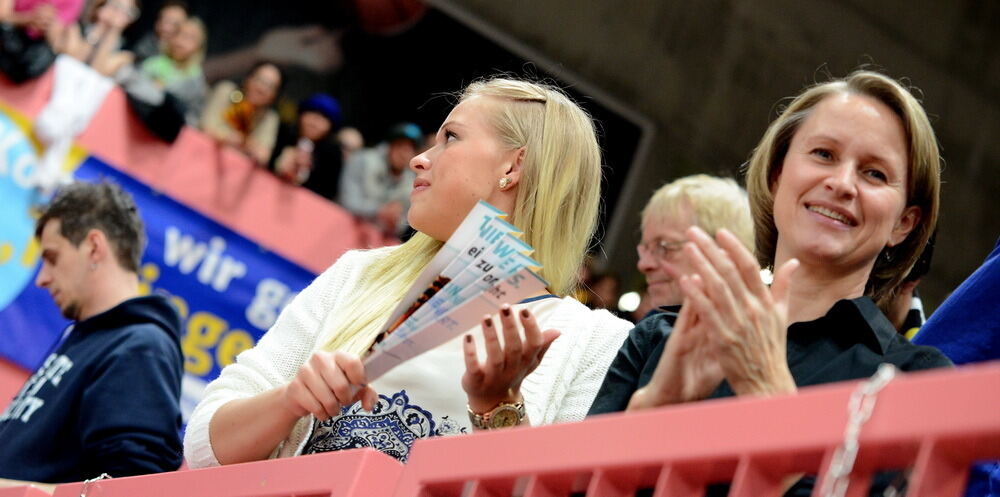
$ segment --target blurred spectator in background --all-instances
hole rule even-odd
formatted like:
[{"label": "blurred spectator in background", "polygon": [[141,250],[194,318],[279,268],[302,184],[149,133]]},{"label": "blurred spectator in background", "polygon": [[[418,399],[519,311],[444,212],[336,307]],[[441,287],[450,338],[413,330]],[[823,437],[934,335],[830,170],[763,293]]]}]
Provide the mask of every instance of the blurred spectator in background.
[{"label": "blurred spectator in background", "polygon": [[645,276],[647,281],[647,291],[654,307],[682,304],[683,297],[678,280],[682,275],[692,273],[680,252],[686,240],[685,232],[692,226],[697,226],[713,236],[721,227],[730,230],[748,249],[753,250],[753,229],[746,192],[732,179],[699,174],[678,179],[658,189],[653,195],[642,212],[642,241],[637,247],[639,257],[638,268]]},{"label": "blurred spectator in background", "polygon": [[623,314],[618,311],[618,303],[620,296],[620,283],[617,277],[612,274],[606,273],[595,273],[586,284],[589,294],[586,303],[591,309],[605,309],[623,318],[628,318]]},{"label": "blurred spectator in background", "polygon": [[85,0],[0,0],[0,70],[14,82],[22,82],[43,74],[51,65],[56,57],[50,44],[61,37],[64,29],[78,20]]},{"label": "blurred spectator in background", "polygon": [[138,18],[140,11],[136,0],[97,0],[89,5],[79,25],[75,24],[68,26],[54,45],[57,52],[66,54],[90,66],[103,75],[112,77],[123,67],[134,62],[134,55],[122,49],[123,39],[122,32]]},{"label": "blurred spectator in background", "polygon": [[33,179],[36,187],[46,196],[57,187],[69,181],[69,176],[62,166],[74,138],[86,128],[115,83],[111,76],[131,66],[132,55],[120,49],[122,31],[138,17],[139,10],[134,0],[98,0],[88,8],[84,26],[70,24],[53,41],[53,50],[60,54],[55,60],[52,92],[48,102],[35,119],[34,133],[45,147],[38,170]]},{"label": "blurred spectator in background", "polygon": [[201,65],[204,59],[207,36],[206,28],[200,19],[193,17],[183,20],[173,34],[165,40],[164,53],[146,59],[142,64],[141,69],[143,73],[150,77],[156,86],[174,95],[185,106],[185,120],[189,125],[196,126],[206,97],[207,87]]},{"label": "blurred spectator in background", "polygon": [[336,139],[342,151],[344,161],[346,161],[351,155],[364,147],[364,139],[362,134],[357,128],[351,127],[343,127],[336,133]]},{"label": "blurred spectator in background", "polygon": [[423,134],[418,125],[411,123],[400,123],[390,129],[385,141],[374,148],[361,150],[353,154],[346,163],[340,183],[340,200],[342,205],[357,216],[376,223],[386,234],[402,235],[407,227],[406,214],[415,175],[409,168],[410,161],[422,145]]},{"label": "blurred spectator in background", "polygon": [[626,314],[619,312],[618,305],[620,295],[620,281],[616,276],[598,269],[597,255],[589,252],[578,270],[577,277],[580,284],[574,293],[574,297],[592,309],[605,309],[627,320]]},{"label": "blurred spectator in background", "polygon": [[84,4],[84,0],[0,0],[0,20],[26,30],[28,35],[33,38],[43,37],[49,33],[50,28],[60,26],[66,26],[76,22],[80,15]]},{"label": "blurred spectator in background", "polygon": [[172,143],[185,125],[197,126],[205,103],[207,87],[201,68],[207,37],[204,25],[198,18],[192,17],[182,21],[173,36],[166,40],[165,53],[146,59],[140,69],[131,63],[117,72],[115,77],[125,92],[130,108],[155,136]]},{"label": "blurred spectator in background", "polygon": [[343,155],[338,144],[333,137],[342,122],[341,110],[338,101],[331,96],[320,93],[311,96],[300,103],[296,126],[284,126],[280,129],[269,165],[274,173],[289,183],[302,186],[330,200],[336,200],[343,161]]},{"label": "blurred spectator in background", "polygon": [[222,143],[233,146],[242,151],[259,164],[264,165],[268,163],[275,143],[280,123],[278,114],[272,106],[280,92],[283,81],[283,74],[277,66],[267,61],[254,66],[244,81],[241,88],[231,81],[223,81],[215,85],[208,100],[201,119],[202,129],[210,136]]},{"label": "blurred spectator in background", "polygon": [[936,236],[936,231],[930,238],[922,253],[913,266],[906,277],[897,288],[896,292],[888,306],[887,316],[897,330],[909,339],[913,338],[926,320],[922,303],[917,291],[917,287],[922,279],[929,272]]},{"label": "blurred spectator in background", "polygon": [[182,0],[167,0],[160,9],[158,15],[153,32],[148,32],[137,41],[131,49],[137,60],[141,61],[158,55],[165,51],[166,46],[171,37],[174,36],[191,14],[188,4]]}]

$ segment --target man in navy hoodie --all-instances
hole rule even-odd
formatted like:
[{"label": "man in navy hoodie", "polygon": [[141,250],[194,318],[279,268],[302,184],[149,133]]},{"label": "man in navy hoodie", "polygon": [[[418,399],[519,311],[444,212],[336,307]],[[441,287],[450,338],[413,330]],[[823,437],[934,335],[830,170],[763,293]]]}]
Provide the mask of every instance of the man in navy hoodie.
[{"label": "man in navy hoodie", "polygon": [[183,362],[179,339],[180,320],[177,312],[164,296],[139,296],[138,266],[144,243],[144,228],[132,198],[115,185],[76,182],[60,190],[38,220],[35,228],[43,260],[35,283],[47,290],[65,317],[73,320],[52,352],[0,416],[0,478],[52,483],[79,481],[107,474],[117,477],[176,470],[182,462],[182,447],[178,433],[181,423],[179,400]]}]

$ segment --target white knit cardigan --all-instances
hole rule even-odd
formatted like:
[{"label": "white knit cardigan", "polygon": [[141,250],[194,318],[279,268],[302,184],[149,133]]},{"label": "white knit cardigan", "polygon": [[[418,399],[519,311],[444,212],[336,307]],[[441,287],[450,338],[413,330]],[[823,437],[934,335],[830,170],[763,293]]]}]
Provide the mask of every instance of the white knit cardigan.
[{"label": "white knit cardigan", "polygon": [[[333,265],[321,274],[284,309],[272,327],[253,348],[242,353],[206,389],[187,426],[184,442],[185,459],[191,468],[219,465],[209,438],[209,422],[219,408],[230,401],[254,396],[289,383],[310,355],[329,340],[333,332],[326,325],[330,317],[350,310],[342,308],[350,299],[365,267],[388,254],[392,248],[347,252]],[[560,307],[538,322],[542,329],[556,328],[563,333],[550,347],[537,369],[525,379],[521,387],[529,419],[534,425],[583,420],[594,399],[610,364],[633,325],[603,310],[591,310],[568,296],[560,301]],[[270,457],[285,457],[299,454],[312,431],[313,419],[309,415],[299,420],[285,440],[274,449]]]}]

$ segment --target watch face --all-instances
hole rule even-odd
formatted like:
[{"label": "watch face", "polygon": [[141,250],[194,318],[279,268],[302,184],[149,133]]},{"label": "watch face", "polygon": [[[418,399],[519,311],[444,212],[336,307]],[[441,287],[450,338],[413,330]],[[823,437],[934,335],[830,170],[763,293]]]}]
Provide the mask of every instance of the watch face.
[{"label": "watch face", "polygon": [[490,416],[489,422],[490,428],[501,428],[515,426],[520,423],[520,416],[516,407],[508,405],[497,408]]}]

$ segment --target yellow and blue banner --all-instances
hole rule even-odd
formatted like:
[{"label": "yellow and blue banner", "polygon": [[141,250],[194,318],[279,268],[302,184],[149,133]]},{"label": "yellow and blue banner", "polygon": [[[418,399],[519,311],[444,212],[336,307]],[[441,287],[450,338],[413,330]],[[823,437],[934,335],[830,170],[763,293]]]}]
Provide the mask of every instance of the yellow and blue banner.
[{"label": "yellow and blue banner", "polygon": [[[77,158],[74,178],[86,181],[110,180],[132,194],[145,224],[148,241],[139,274],[143,293],[156,292],[170,296],[182,315],[184,326],[182,338],[186,373],[182,403],[186,417],[198,399],[206,383],[212,379],[242,351],[253,346],[274,321],[283,307],[315,277],[312,273],[271,252],[214,221],[160,193],[94,157]],[[46,291],[33,285],[40,263],[31,209],[40,201],[29,181],[37,162],[38,144],[32,141],[27,123],[13,113],[0,111],[0,356],[31,371],[38,366],[67,324]]]}]

